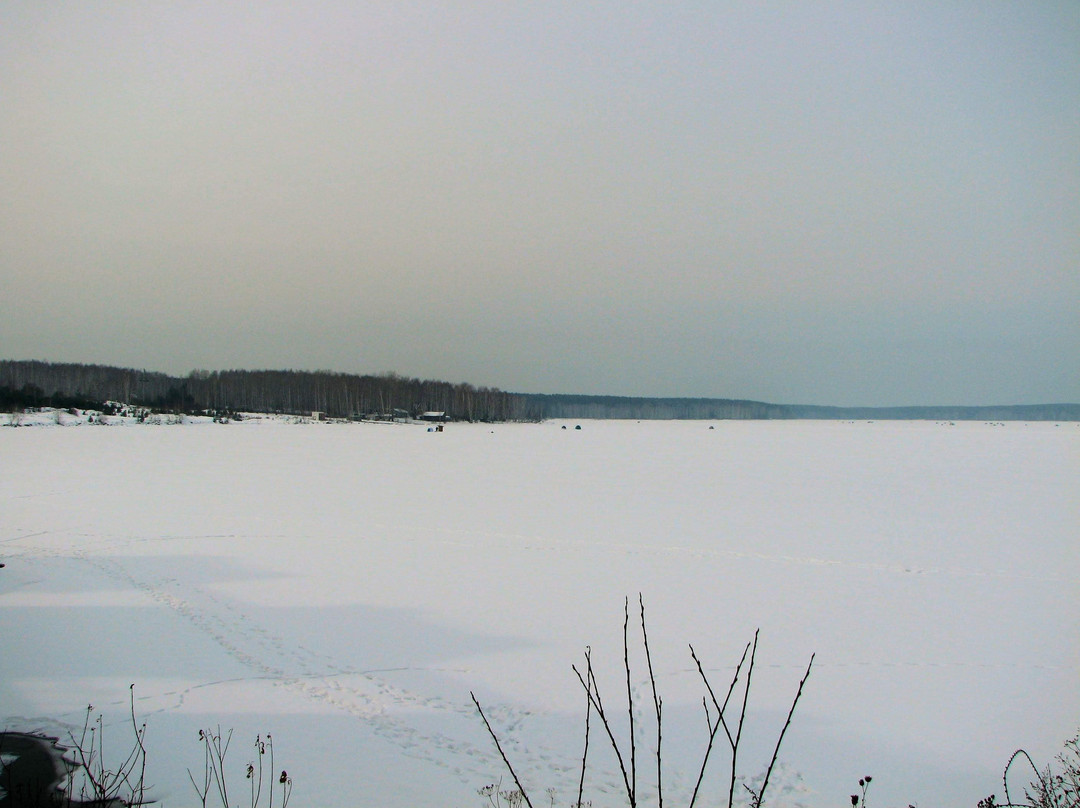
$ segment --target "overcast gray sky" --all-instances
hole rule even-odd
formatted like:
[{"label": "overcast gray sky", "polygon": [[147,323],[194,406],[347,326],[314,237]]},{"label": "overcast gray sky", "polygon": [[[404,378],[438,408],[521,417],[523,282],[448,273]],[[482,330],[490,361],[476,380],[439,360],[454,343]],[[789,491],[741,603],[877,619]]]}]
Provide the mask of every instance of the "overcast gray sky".
[{"label": "overcast gray sky", "polygon": [[0,357],[114,364],[181,373],[197,368],[286,368],[399,373],[520,391],[723,397],[849,405],[1080,402],[1080,2],[558,2],[48,3],[5,0],[0,12]]}]

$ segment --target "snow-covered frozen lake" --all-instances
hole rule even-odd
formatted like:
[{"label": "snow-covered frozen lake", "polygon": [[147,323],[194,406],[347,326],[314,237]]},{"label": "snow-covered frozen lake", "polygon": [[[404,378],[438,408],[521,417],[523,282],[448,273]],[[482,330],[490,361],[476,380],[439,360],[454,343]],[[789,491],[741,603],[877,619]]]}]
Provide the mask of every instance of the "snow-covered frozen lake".
[{"label": "snow-covered frozen lake", "polygon": [[[685,805],[704,747],[703,691],[686,644],[692,643],[716,684],[724,688],[746,642],[761,629],[740,774],[761,773],[810,654],[818,656],[781,754],[786,766],[770,788],[772,805],[844,805],[861,775],[872,774],[874,804],[969,805],[1000,788],[1001,767],[1018,746],[1047,762],[1080,724],[1080,424],[898,422],[587,422],[450,426],[441,434],[413,425],[240,423],[175,426],[0,428],[0,719],[9,730],[77,731],[91,702],[120,746],[131,683],[139,716],[147,722],[151,794],[167,808],[197,804],[186,770],[202,771],[199,727],[234,728],[232,759],[239,782],[256,733],[273,733],[277,760],[294,777],[294,806],[480,806],[476,789],[507,775],[469,699],[470,689],[481,699],[537,805],[574,800],[585,697],[570,668],[591,645],[603,694],[613,704],[621,691],[623,601],[644,595],[653,663],[665,713],[666,800]],[[633,644],[634,686],[639,696],[641,793],[654,795],[649,700],[640,646]],[[594,806],[623,804],[612,773],[598,770],[585,783]],[[726,792],[724,749],[718,749],[709,787]],[[612,757],[597,733],[589,757],[605,767]]]}]

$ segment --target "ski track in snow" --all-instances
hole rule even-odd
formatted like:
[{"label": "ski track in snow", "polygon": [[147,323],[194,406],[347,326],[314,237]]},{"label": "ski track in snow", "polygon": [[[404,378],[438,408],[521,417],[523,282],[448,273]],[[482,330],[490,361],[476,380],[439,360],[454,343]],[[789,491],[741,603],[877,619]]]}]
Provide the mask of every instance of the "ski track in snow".
[{"label": "ski track in snow", "polygon": [[[236,682],[262,680],[355,719],[403,754],[435,765],[471,787],[488,777],[495,757],[493,746],[422,729],[423,721],[410,722],[409,710],[459,719],[475,735],[477,715],[471,703],[457,703],[394,686],[383,675],[410,671],[441,672],[449,669],[434,667],[404,667],[364,669],[338,663],[333,657],[287,641],[229,600],[206,588],[184,584],[172,577],[138,575],[108,554],[136,544],[232,539],[296,538],[285,534],[275,536],[228,533],[154,536],[120,536],[85,532],[69,534],[93,542],[94,549],[60,551],[32,541],[51,534],[45,530],[3,540],[28,557],[72,558],[169,610],[251,672],[249,677],[210,680],[179,690],[137,696],[137,703],[158,705],[140,712],[144,715],[180,710],[191,693]],[[546,772],[549,779],[575,780],[581,762],[572,749],[556,750],[538,743],[526,725],[533,711],[499,702],[484,707],[509,757],[522,772]],[[836,565],[900,574],[936,574],[992,577],[996,574],[979,570],[916,570],[905,566],[821,559],[728,550],[696,551],[676,545],[641,549],[640,553],[658,555],[676,553],[698,557],[750,558],[788,564]],[[845,662],[815,662],[817,668],[860,669],[996,669],[1057,670],[1061,667],[1033,661],[984,663],[955,661],[858,660]],[[536,549],[558,551],[584,543],[502,532],[427,529],[443,536],[438,542],[466,546],[511,540]],[[589,793],[601,799],[620,795],[625,788],[615,769],[589,765]],[[635,720],[642,726],[648,719],[643,710],[652,700],[645,681],[635,683]],[[672,794],[692,789],[694,775],[670,769],[668,788]],[[797,771],[790,782],[776,783],[780,791],[794,798],[801,795]],[[759,662],[759,667],[801,671],[804,666]],[[707,674],[730,675],[735,665],[706,667]],[[668,675],[697,676],[697,668],[685,667]],[[602,547],[638,552],[613,542]],[[643,782],[640,797],[647,799],[648,786]],[[123,709],[127,704],[116,700],[111,706]]]},{"label": "ski track in snow", "polygon": [[[275,681],[316,700],[322,700],[358,717],[382,714],[388,706],[413,707],[473,715],[472,708],[462,708],[400,690],[378,679],[376,674],[420,670],[434,672],[446,669],[405,667],[369,670],[340,665],[330,656],[317,653],[300,645],[290,646],[224,599],[202,588],[194,589],[202,606],[183,596],[175,578],[162,578],[154,582],[138,578],[117,562],[100,556],[136,544],[233,539],[304,539],[291,534],[186,534],[155,536],[137,536],[76,532],[69,535],[98,542],[96,553],[55,551],[38,546],[21,548],[26,555],[77,559],[96,568],[113,579],[142,592],[157,603],[171,609],[225,650],[232,658],[255,671],[255,677]],[[480,545],[479,537],[489,540],[484,545],[504,546],[507,539],[518,541],[527,549],[554,551],[584,547],[621,550],[636,555],[678,554],[698,558],[738,558],[808,566],[831,566],[904,575],[940,575],[956,577],[979,577],[1059,583],[1065,580],[1055,572],[1042,575],[973,569],[922,568],[905,565],[817,558],[722,549],[704,551],[676,545],[641,548],[610,542],[586,542],[503,532],[429,527],[405,531],[414,536],[423,532],[472,537],[472,541],[439,539],[440,544],[473,548]],[[886,660],[837,662],[815,661],[815,668],[944,668],[1060,670],[1061,666],[1040,663],[1034,660],[985,662]],[[310,683],[316,679],[332,680],[343,676],[359,676],[370,680],[377,696],[335,682],[320,689]],[[19,542],[50,535],[56,531],[41,531],[0,540],[0,544]],[[802,666],[758,663],[759,667],[800,670]],[[705,671],[734,671],[734,665],[709,668]],[[372,524],[375,531],[389,529],[390,525]],[[357,703],[348,703],[346,692],[353,692]],[[198,687],[208,687],[222,682],[207,682]],[[696,673],[696,669],[687,667],[683,673]]]},{"label": "ski track in snow", "polygon": [[[337,663],[331,656],[317,653],[301,644],[291,644],[246,614],[233,603],[201,587],[183,586],[177,579],[163,575],[155,578],[136,575],[122,563],[103,555],[134,543],[204,539],[239,538],[238,534],[225,534],[153,537],[125,537],[82,532],[70,535],[98,541],[95,551],[24,548],[25,556],[76,560],[121,585],[133,589],[173,613],[253,673],[249,677],[208,680],[183,689],[136,696],[136,704],[158,704],[138,711],[141,717],[182,709],[188,696],[198,691],[237,682],[263,680],[358,720],[405,755],[437,765],[471,788],[488,778],[493,767],[500,768],[493,744],[482,745],[443,733],[426,732],[393,713],[397,710],[421,710],[462,719],[470,735],[486,738],[476,727],[478,717],[473,705],[420,694],[389,684],[380,674],[411,671],[437,672],[449,669],[434,667],[404,667],[365,670]],[[532,710],[505,703],[483,705],[509,757],[521,772],[541,772],[550,781],[575,782],[580,770],[579,750],[556,750],[539,742],[526,723],[536,714]],[[590,763],[587,783],[590,795],[618,798],[625,786],[613,767]],[[646,694],[644,681],[635,685],[635,720],[644,722],[643,705],[651,703],[651,690]],[[674,792],[685,786],[686,774],[672,770],[670,789]],[[129,707],[126,701],[116,700],[106,703],[121,712]],[[71,722],[83,720],[84,713],[66,715]],[[640,796],[647,798],[650,786],[642,782]],[[42,532],[18,538],[28,539],[49,534]]]},{"label": "ski track in snow", "polygon": [[[468,786],[485,778],[491,766],[492,749],[440,732],[425,732],[409,722],[408,716],[395,716],[395,710],[417,710],[464,719],[475,729],[476,713],[471,703],[455,703],[442,698],[422,695],[393,685],[379,674],[412,671],[439,672],[449,669],[434,667],[400,667],[367,670],[338,664],[332,657],[314,651],[301,644],[291,644],[223,598],[198,586],[184,590],[174,577],[139,577],[119,562],[80,550],[65,552],[36,548],[25,555],[78,560],[123,586],[131,587],[162,607],[169,609],[196,631],[213,641],[230,657],[253,672],[250,677],[206,681],[181,690],[138,696],[136,702],[159,702],[159,706],[139,713],[144,716],[180,709],[195,691],[241,681],[263,680],[352,717],[369,727],[375,734],[408,755],[447,769]],[[521,738],[522,723],[533,714],[530,710],[502,705],[496,708],[501,743],[514,750],[520,763],[551,771],[569,771],[568,765],[549,749],[531,749]],[[158,540],[128,537],[119,543]],[[224,535],[165,538],[228,538]],[[123,709],[127,702],[113,701],[110,706]],[[83,533],[79,537],[118,539]],[[172,700],[162,705],[162,696]]]}]

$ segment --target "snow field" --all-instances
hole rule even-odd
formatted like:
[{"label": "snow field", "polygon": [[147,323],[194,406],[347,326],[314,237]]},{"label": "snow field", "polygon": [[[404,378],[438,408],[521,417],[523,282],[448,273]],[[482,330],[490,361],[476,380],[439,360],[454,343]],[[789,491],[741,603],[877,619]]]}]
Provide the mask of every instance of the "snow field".
[{"label": "snow field", "polygon": [[[551,785],[564,805],[575,797],[584,696],[571,670],[589,644],[606,701],[621,695],[623,598],[645,596],[653,662],[665,708],[666,797],[689,793],[704,744],[703,691],[686,644],[692,642],[716,686],[725,687],[745,644],[761,628],[741,774],[751,778],[763,768],[811,652],[817,660],[782,752],[785,768],[769,790],[786,804],[844,804],[859,777],[871,773],[879,804],[970,804],[1000,787],[1000,768],[1018,745],[1047,761],[1080,724],[1080,548],[1080,428],[1075,424],[877,422],[614,422],[459,425],[437,434],[415,425],[289,424],[267,420],[219,425],[0,429],[0,615],[7,639],[0,663],[0,717],[12,730],[80,728],[87,702],[104,711],[120,737],[130,683],[149,728],[151,780],[164,807],[196,803],[185,769],[201,767],[200,726],[235,727],[235,764],[242,768],[256,733],[270,731],[295,783],[293,805],[479,806],[475,789],[506,775],[468,697],[475,690],[536,800]],[[633,645],[642,793],[653,794],[651,708],[640,645]],[[589,779],[594,805],[621,804],[609,753],[597,734]],[[710,787],[726,791],[722,756],[711,770]]]}]

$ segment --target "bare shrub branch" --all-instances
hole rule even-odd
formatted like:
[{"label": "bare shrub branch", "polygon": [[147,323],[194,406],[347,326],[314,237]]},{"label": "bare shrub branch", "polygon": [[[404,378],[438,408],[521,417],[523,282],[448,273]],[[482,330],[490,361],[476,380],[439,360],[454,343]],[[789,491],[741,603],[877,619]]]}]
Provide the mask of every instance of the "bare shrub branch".
[{"label": "bare shrub branch", "polygon": [[[575,808],[582,808],[585,775],[589,744],[590,732],[590,721],[592,710],[591,688],[586,695],[586,710],[584,738],[584,747],[582,756],[581,767],[577,799],[575,803]],[[585,652],[587,669],[590,677],[592,668],[591,657],[591,648],[587,647]]]},{"label": "bare shrub branch", "polygon": [[798,689],[790,708],[787,718],[778,738],[776,746],[768,767],[761,787],[756,796],[756,804],[761,805],[773,769],[777,760],[781,744],[789,726],[797,704],[802,694],[804,686],[809,677],[816,654],[812,654],[806,671],[799,684]]},{"label": "bare shrub branch", "polygon": [[627,704],[629,720],[630,768],[630,781],[628,793],[630,808],[636,808],[636,755],[634,707],[628,646],[628,629],[629,617],[627,596],[624,600],[624,619],[623,630],[624,662],[626,685]]},{"label": "bare shrub branch", "polygon": [[[708,695],[702,699],[708,733],[708,739],[689,806],[693,808],[699,795],[717,735],[723,728],[730,752],[730,766],[728,786],[728,808],[733,808],[740,748],[745,727],[760,630],[756,630],[752,641],[745,646],[722,703],[719,699],[694,648],[690,645],[690,653]],[[570,666],[586,694],[585,732],[577,797],[574,808],[583,808],[585,774],[588,764],[592,712],[595,711],[612,747],[622,777],[629,808],[637,808],[636,735],[637,729],[634,712],[633,679],[629,648],[629,598],[624,600],[623,643],[623,662],[629,720],[629,767],[604,705],[592,660],[592,648],[586,645],[584,673],[575,665]],[[656,717],[656,768],[658,808],[663,808],[663,701],[658,691],[649,642],[644,600],[639,593],[641,630],[654,713]],[[760,808],[773,771],[779,758],[779,752],[811,672],[815,657],[812,655],[792,702],[765,772],[760,792],[744,786],[751,796],[753,808]],[[532,806],[494,731],[474,695],[470,694],[501,757],[513,777],[527,805]],[[738,720],[733,732],[725,714],[745,669],[745,674]],[[554,790],[547,791],[554,802]]]},{"label": "bare shrub branch", "polygon": [[662,739],[662,701],[658,696],[647,635],[645,611],[643,596],[639,593],[640,614],[643,643],[646,657],[656,719],[656,731],[657,735],[656,744],[657,783],[658,803],[658,808],[663,808],[662,769],[662,755],[661,751]]},{"label": "bare shrub branch", "polygon": [[484,713],[480,704],[472,691],[470,691],[471,698],[477,709],[505,764],[513,777],[518,789],[529,808],[533,808],[526,791],[504,752],[497,736]]}]

